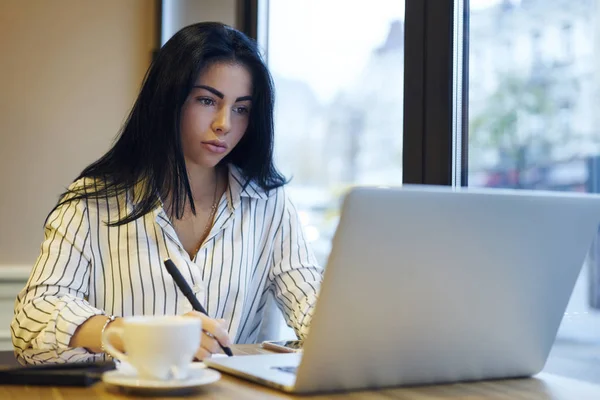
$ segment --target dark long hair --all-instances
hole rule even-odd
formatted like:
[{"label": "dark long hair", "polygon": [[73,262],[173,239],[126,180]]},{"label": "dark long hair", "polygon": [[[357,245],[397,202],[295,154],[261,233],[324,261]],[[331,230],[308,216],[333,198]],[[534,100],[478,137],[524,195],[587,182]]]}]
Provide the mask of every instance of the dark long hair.
[{"label": "dark long hair", "polygon": [[270,190],[286,184],[285,178],[276,170],[273,161],[273,144],[274,130],[273,123],[274,91],[272,79],[255,42],[240,32],[224,24],[212,22],[206,22],[187,26],[175,34],[158,52],[147,73],[139,95],[117,139],[111,149],[99,159],[84,169],[76,179],[93,178],[92,183],[88,183],[64,193],[56,207],[73,200],[123,195],[135,187],[137,192],[132,212],[115,222],[108,221],[109,225],[121,225],[133,221],[151,211],[170,195],[171,202],[168,207],[172,215],[181,219],[187,200],[195,213],[190,185],[184,159],[180,131],[181,109],[199,74],[207,67],[218,62],[232,62],[245,66],[251,72],[253,83],[252,104],[247,131],[239,143],[221,162],[236,165],[247,178],[246,183],[253,181],[264,190]]}]

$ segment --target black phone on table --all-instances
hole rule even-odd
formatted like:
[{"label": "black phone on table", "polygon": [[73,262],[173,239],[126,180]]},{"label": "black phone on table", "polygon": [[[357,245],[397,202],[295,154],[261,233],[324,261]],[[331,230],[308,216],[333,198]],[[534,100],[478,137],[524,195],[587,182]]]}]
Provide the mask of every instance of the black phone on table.
[{"label": "black phone on table", "polygon": [[89,386],[100,380],[103,373],[116,368],[114,361],[100,361],[98,362],[82,362],[58,364],[48,364],[25,366],[0,366],[0,385],[12,384],[21,385],[39,385],[62,386]]}]

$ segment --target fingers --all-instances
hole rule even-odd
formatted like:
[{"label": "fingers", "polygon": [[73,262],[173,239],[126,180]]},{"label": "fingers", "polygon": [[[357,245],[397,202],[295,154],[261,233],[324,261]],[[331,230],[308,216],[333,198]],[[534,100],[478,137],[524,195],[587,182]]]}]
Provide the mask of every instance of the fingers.
[{"label": "fingers", "polygon": [[223,352],[217,340],[211,336],[210,336],[203,332],[201,340],[201,345],[200,349],[196,352],[195,356],[197,360],[202,360],[206,358],[210,358],[214,354]]},{"label": "fingers", "polygon": [[218,341],[214,338],[202,332],[201,345],[200,349],[196,352],[195,356],[197,360],[202,360],[206,358],[211,358],[212,354],[221,353],[222,351]]},{"label": "fingers", "polygon": [[210,358],[212,354],[204,348],[202,347],[200,347],[198,351],[195,354],[195,358],[200,361],[206,359],[206,358]]},{"label": "fingers", "polygon": [[208,317],[204,316],[202,330],[212,335],[216,339],[224,346],[231,346],[231,341],[225,327],[227,325],[223,325],[216,320],[212,319]]},{"label": "fingers", "polygon": [[221,348],[218,341],[204,333],[203,332],[201,342],[201,347],[212,354],[220,353],[221,352]]},{"label": "fingers", "polygon": [[[226,347],[231,346],[231,341],[227,332],[228,325],[226,320],[222,319],[216,320],[196,311],[191,311],[183,316],[198,318],[202,321],[202,329],[204,332],[201,339],[201,347],[213,353],[221,352],[219,343]],[[210,334],[208,336],[204,333]]]}]

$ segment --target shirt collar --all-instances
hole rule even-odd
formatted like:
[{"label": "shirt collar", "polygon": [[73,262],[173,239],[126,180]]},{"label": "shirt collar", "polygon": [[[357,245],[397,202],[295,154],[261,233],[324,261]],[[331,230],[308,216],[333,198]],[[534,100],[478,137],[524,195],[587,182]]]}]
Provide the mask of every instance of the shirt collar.
[{"label": "shirt collar", "polygon": [[270,193],[264,190],[257,184],[253,181],[249,181],[235,165],[229,163],[228,167],[229,171],[229,189],[235,196],[259,199],[265,199],[269,197]]}]

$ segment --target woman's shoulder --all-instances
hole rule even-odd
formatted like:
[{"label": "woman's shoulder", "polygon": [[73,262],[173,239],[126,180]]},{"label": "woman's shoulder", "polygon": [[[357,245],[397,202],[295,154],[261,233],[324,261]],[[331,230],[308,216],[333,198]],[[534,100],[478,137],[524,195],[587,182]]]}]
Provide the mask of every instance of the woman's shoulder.
[{"label": "woman's shoulder", "polygon": [[91,191],[103,183],[100,179],[91,177],[79,177],[68,186],[67,191],[73,193],[73,194],[78,193],[86,193]]},{"label": "woman's shoulder", "polygon": [[297,214],[297,211],[293,200],[293,196],[290,192],[290,188],[286,185],[282,185],[265,192],[264,202],[266,207],[274,212],[272,214],[274,218],[280,218],[282,215],[291,217]]},{"label": "woman's shoulder", "polygon": [[75,204],[81,207],[85,207],[85,201],[89,194],[97,185],[95,179],[86,177],[82,178],[78,178],[67,186],[59,196],[55,209],[59,207],[70,206]]},{"label": "woman's shoulder", "polygon": [[104,214],[105,213],[117,212],[131,200],[132,195],[129,193],[116,193],[103,191],[105,188],[106,181],[100,178],[90,177],[84,177],[77,179],[70,184],[64,193],[59,203],[76,203],[81,207],[91,212]]}]

